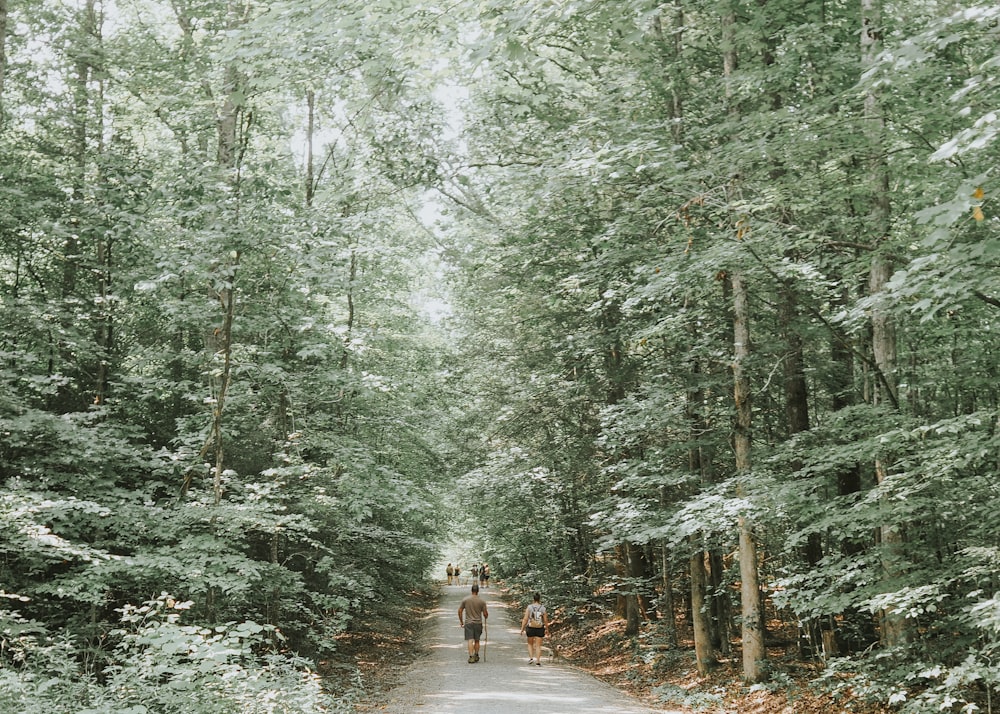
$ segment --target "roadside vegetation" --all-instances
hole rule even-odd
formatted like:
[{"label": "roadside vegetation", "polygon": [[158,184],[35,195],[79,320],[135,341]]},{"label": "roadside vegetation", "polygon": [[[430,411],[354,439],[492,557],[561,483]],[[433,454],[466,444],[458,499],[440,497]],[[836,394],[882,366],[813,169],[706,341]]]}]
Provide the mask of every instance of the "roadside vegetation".
[{"label": "roadside vegetation", "polygon": [[905,712],[993,712],[1000,697],[1000,490],[1000,219],[997,215],[998,6],[973,2],[622,2],[349,0],[332,9],[310,0],[0,0],[0,599],[0,712],[110,714],[351,711],[365,697],[369,657],[356,639],[373,622],[393,618],[444,574],[440,560],[459,538],[462,560],[488,562],[516,599],[537,588],[556,608],[567,657],[619,666],[628,683],[692,708],[835,701]]}]

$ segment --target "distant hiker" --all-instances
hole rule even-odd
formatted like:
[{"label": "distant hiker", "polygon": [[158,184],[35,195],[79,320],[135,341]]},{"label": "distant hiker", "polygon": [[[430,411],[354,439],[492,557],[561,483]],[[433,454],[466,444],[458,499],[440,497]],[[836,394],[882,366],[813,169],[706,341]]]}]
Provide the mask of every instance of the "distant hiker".
[{"label": "distant hiker", "polygon": [[477,581],[479,573],[478,564],[474,564],[471,569],[472,580],[474,583]]},{"label": "distant hiker", "polygon": [[479,596],[479,588],[478,583],[474,582],[471,588],[471,594],[463,599],[458,609],[459,624],[464,628],[464,638],[467,643],[468,655],[468,663],[474,663],[479,661],[480,642],[485,622],[489,616],[486,601]]},{"label": "distant hiker", "polygon": [[454,578],[454,569],[451,563],[448,563],[446,568],[447,582],[448,585],[452,585]]},{"label": "distant hiker", "polygon": [[545,606],[540,603],[540,593],[536,592],[533,596],[533,602],[526,607],[522,620],[520,632],[527,634],[527,644],[529,656],[529,664],[541,665],[540,656],[543,637],[549,625],[549,621]]},{"label": "distant hiker", "polygon": [[461,584],[460,577],[461,568],[460,567],[456,565],[454,570],[455,582],[456,586]]},{"label": "distant hiker", "polygon": [[483,563],[480,569],[480,581],[481,587],[487,587],[489,579],[490,572],[488,564]]}]

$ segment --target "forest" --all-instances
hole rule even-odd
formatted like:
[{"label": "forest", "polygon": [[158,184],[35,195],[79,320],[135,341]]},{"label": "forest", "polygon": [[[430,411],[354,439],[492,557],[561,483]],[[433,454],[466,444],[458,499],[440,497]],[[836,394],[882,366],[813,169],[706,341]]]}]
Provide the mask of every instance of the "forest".
[{"label": "forest", "polygon": [[814,688],[906,712],[1000,712],[1000,184],[1000,7],[992,2],[915,0],[0,0],[0,712],[112,714],[351,711],[351,695],[333,691],[319,663],[335,656],[340,637],[443,573],[443,555],[458,540],[508,585],[543,589],[566,616],[595,612],[624,624],[621,636],[674,651],[708,680],[723,661],[736,661],[745,687],[783,687],[785,663],[769,645],[792,637],[795,660],[814,663]]}]

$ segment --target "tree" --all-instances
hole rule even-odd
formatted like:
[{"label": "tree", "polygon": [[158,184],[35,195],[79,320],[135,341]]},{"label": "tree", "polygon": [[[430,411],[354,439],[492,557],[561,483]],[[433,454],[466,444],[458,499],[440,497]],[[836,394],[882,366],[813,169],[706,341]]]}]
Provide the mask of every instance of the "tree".
[{"label": "tree", "polygon": [[[872,312],[872,348],[875,370],[872,387],[873,403],[898,407],[896,368],[897,351],[895,329],[891,316],[884,305],[878,303],[893,271],[893,266],[885,247],[889,230],[890,206],[889,174],[884,155],[884,123],[880,98],[874,89],[868,89],[864,99],[865,134],[868,141],[869,184],[871,193],[869,218],[873,252],[869,277],[869,292],[875,299]],[[881,1],[861,0],[861,36],[862,65],[865,70],[872,68],[882,48],[883,23]],[[901,566],[902,524],[889,522],[879,528],[886,577],[890,582],[898,576]],[[889,646],[904,644],[909,638],[907,623],[898,612],[887,610],[883,615],[882,639]],[[876,480],[880,486],[886,485],[892,469],[889,454],[880,454],[875,461]]]},{"label": "tree", "polygon": [[[341,113],[341,100],[372,106],[365,79],[351,74],[350,48],[362,29],[349,23],[336,48],[344,65],[339,89],[318,112],[321,121],[337,122],[352,148],[332,142],[329,155],[351,160],[311,176],[315,211],[302,209],[302,173],[287,149],[293,129],[286,120],[300,71],[268,18],[273,3],[123,3],[109,32],[101,32],[99,2],[71,12],[54,3],[14,7],[11,27],[29,26],[53,51],[31,55],[17,36],[8,44],[17,72],[4,95],[12,122],[4,126],[4,177],[24,177],[19,192],[0,192],[5,211],[0,223],[4,361],[0,414],[7,436],[0,450],[0,475],[8,494],[2,507],[23,525],[2,540],[4,588],[27,598],[19,608],[50,631],[76,635],[88,650],[85,675],[98,676],[114,659],[116,610],[164,590],[193,602],[186,615],[193,626],[252,620],[268,624],[271,642],[316,656],[337,645],[334,636],[373,607],[389,606],[379,584],[399,593],[422,578],[432,557],[442,473],[435,431],[418,425],[435,421],[438,361],[422,355],[439,335],[408,300],[413,284],[426,276],[412,269],[424,252],[408,186],[398,187],[375,170],[373,136]],[[68,67],[66,94],[50,80],[52,67]],[[368,118],[386,123],[398,107],[387,104]],[[352,292],[353,318],[340,311],[346,286]],[[305,4],[288,3],[289,13],[312,12]],[[149,17],[174,19],[174,29]]]},{"label": "tree", "polygon": [[4,128],[5,122],[4,98],[7,70],[7,53],[6,49],[8,30],[8,20],[9,16],[7,0],[0,0],[0,128]]}]

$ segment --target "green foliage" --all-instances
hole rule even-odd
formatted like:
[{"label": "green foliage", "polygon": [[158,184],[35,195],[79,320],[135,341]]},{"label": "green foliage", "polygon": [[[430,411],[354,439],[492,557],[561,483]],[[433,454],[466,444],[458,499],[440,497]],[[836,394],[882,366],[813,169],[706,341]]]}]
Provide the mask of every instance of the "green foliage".
[{"label": "green foliage", "polygon": [[141,606],[127,606],[121,610],[121,627],[108,633],[116,644],[100,682],[78,671],[70,642],[57,642],[45,637],[42,628],[8,611],[2,617],[5,650],[13,666],[0,668],[0,703],[11,711],[104,714],[127,712],[190,712],[198,714],[248,712],[322,712],[343,710],[322,691],[321,683],[307,661],[279,653],[284,638],[274,626],[248,621],[224,623],[211,628],[181,623],[181,614],[192,605],[163,594]]},{"label": "green foliage", "polygon": [[[995,158],[995,10],[978,4],[960,9],[922,3],[885,17],[886,52],[869,74],[859,76],[856,10],[844,5],[735,3],[736,25],[725,25],[717,7],[696,3],[559,6],[524,2],[482,8],[480,42],[472,51],[477,92],[467,108],[469,147],[453,161],[464,163],[455,232],[478,248],[454,259],[462,269],[458,318],[471,349],[466,377],[479,458],[470,458],[459,496],[463,503],[488,502],[491,518],[465,521],[480,547],[518,571],[518,580],[606,598],[661,586],[665,563],[676,581],[692,551],[733,552],[738,518],[750,516],[765,553],[761,574],[771,601],[788,625],[832,627],[853,656],[833,669],[862,671],[874,698],[889,701],[895,682],[910,677],[930,707],[980,699],[996,689],[973,678],[981,662],[990,662],[991,593],[995,586],[997,412],[996,223],[991,212]],[[727,276],[738,268],[751,288],[753,470],[736,481],[732,445],[732,318]],[[888,314],[893,332],[898,408],[874,401],[873,312]],[[882,150],[892,196],[873,184],[862,93],[877,94],[886,124]],[[913,641],[894,659],[875,646],[888,613],[902,619]],[[869,295],[866,278],[875,252],[891,254],[896,268],[885,289]],[[890,200],[891,228],[883,246],[872,240],[869,210],[882,197]],[[789,367],[799,362],[807,426],[793,424],[786,408],[794,398]],[[723,79],[718,38],[729,33],[739,64]]]},{"label": "green foliage", "polygon": [[[2,662],[10,710],[77,711],[84,701],[91,711],[323,711],[335,709],[305,658],[330,656],[342,632],[377,609],[386,611],[424,579],[436,552],[442,513],[438,484],[445,476],[435,423],[442,338],[410,299],[417,286],[429,293],[425,270],[429,245],[415,215],[419,193],[408,185],[433,173],[433,161],[403,151],[402,141],[426,154],[434,149],[436,122],[396,124],[397,111],[431,115],[429,55],[390,28],[434,26],[423,10],[402,20],[394,4],[343,6],[334,17],[301,2],[247,3],[244,15],[215,0],[195,3],[125,2],[108,14],[47,2],[12,6],[7,68],[0,158],[0,329],[0,515],[9,526],[0,537],[0,583],[22,598],[20,628],[39,626],[37,640],[19,645],[31,662],[13,674]],[[306,94],[314,97],[314,174],[302,172]],[[165,590],[190,603],[181,626],[162,597],[138,611],[128,605]],[[114,624],[124,609],[129,627]],[[393,22],[369,22],[378,13]]]},{"label": "green foliage", "polygon": [[695,711],[714,711],[723,704],[723,697],[721,693],[694,691],[689,691],[681,687],[671,684],[665,684],[655,688],[654,692],[662,704],[673,706],[677,706],[689,708]]},{"label": "green foliage", "polygon": [[[907,3],[884,16],[884,56],[860,75],[857,8],[840,3],[734,2],[732,24],[713,3],[485,2],[438,8],[377,0],[319,13],[312,2],[119,2],[113,18],[50,1],[12,4],[0,132],[0,437],[0,578],[20,612],[5,613],[0,708],[29,711],[228,711],[332,708],[304,657],[327,656],[358,618],[389,613],[398,595],[424,579],[449,528],[459,529],[500,577],[609,611],[626,599],[678,586],[692,553],[713,554],[712,608],[725,601],[736,574],[720,571],[744,516],[756,522],[764,590],[786,623],[835,628],[855,653],[830,663],[828,685],[848,670],[855,691],[918,711],[971,706],[996,692],[997,595],[997,342],[996,7]],[[734,430],[732,272],[750,286],[753,468],[736,476]],[[895,360],[877,375],[872,317],[888,318]],[[871,648],[891,615],[909,632],[904,649]],[[878,292],[867,288],[873,255],[893,259],[894,274]],[[886,132],[875,142],[864,96],[877,101]],[[873,236],[870,214],[887,198],[888,233]],[[271,700],[280,688],[298,694],[282,706]],[[722,77],[723,48],[739,61]],[[428,200],[442,216],[428,231]],[[873,177],[884,169],[891,196]],[[899,387],[887,404],[883,381]],[[427,298],[449,304],[433,315]]]}]

